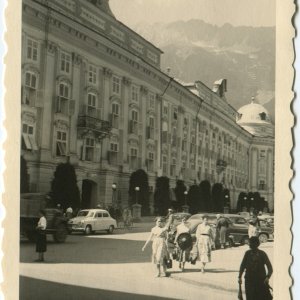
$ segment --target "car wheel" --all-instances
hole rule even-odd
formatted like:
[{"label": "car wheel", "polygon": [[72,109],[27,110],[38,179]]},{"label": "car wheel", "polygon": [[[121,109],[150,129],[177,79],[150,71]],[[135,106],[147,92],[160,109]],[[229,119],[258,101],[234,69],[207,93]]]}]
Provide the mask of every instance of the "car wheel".
[{"label": "car wheel", "polygon": [[112,225],[110,226],[109,227],[107,231],[108,234],[112,234],[114,230],[114,226]]},{"label": "car wheel", "polygon": [[264,243],[268,241],[268,235],[264,233],[263,233],[259,235],[259,239],[260,243]]},{"label": "car wheel", "polygon": [[87,235],[90,235],[92,233],[92,229],[90,225],[87,225],[85,228],[85,232],[83,232]]}]

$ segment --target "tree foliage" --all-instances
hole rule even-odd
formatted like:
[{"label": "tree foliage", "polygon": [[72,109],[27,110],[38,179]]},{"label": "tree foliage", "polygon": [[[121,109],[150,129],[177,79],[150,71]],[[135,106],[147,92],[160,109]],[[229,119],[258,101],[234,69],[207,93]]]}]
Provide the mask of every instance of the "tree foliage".
[{"label": "tree foliage", "polygon": [[219,212],[223,212],[224,210],[224,192],[223,187],[221,183],[215,183],[212,188],[212,200],[214,208],[214,211]]},{"label": "tree foliage", "polygon": [[201,196],[200,187],[197,185],[195,184],[190,187],[190,188],[187,195],[189,208],[191,214],[195,214],[200,212],[201,206]]},{"label": "tree foliage", "polygon": [[[136,203],[137,200],[138,204],[142,205],[142,209],[141,211],[142,215],[147,215],[150,213],[149,202],[149,187],[148,176],[146,172],[142,169],[137,170],[131,174],[129,182],[129,204],[132,205]],[[141,191],[137,192],[135,191],[135,187],[139,187]]]},{"label": "tree foliage", "polygon": [[[248,202],[247,197],[247,193],[245,192],[240,192],[240,194],[239,194],[236,208],[237,212],[239,212],[243,211],[243,208],[246,207],[247,209],[247,204]],[[246,199],[246,200],[244,199],[245,197]]]},{"label": "tree foliage", "polygon": [[199,211],[208,212],[214,211],[213,210],[214,208],[211,199],[211,186],[209,181],[208,180],[204,180],[199,184],[200,192],[200,198]]},{"label": "tree foliage", "polygon": [[182,209],[182,207],[185,203],[185,197],[184,192],[186,191],[186,187],[183,180],[177,180],[176,182],[176,186],[174,190],[176,198],[176,205],[173,204],[174,208],[179,211],[183,210]]},{"label": "tree foliage", "polygon": [[154,204],[155,214],[160,215],[164,215],[167,213],[167,209],[171,206],[170,189],[169,182],[169,178],[164,176],[163,176],[156,178],[156,183],[154,195]]},{"label": "tree foliage", "polygon": [[77,184],[77,180],[75,170],[71,164],[67,163],[62,163],[57,166],[54,174],[54,178],[51,183],[51,190],[50,194],[52,201],[54,205],[60,204],[64,210],[70,206],[74,209],[80,208],[80,195],[79,190]]}]

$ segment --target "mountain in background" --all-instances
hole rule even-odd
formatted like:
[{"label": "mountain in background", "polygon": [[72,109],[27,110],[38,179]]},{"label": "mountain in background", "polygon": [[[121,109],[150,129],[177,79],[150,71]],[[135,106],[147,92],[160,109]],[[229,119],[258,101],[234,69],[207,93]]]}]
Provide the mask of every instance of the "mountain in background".
[{"label": "mountain in background", "polygon": [[275,100],[275,27],[235,27],[229,24],[225,24],[221,27],[209,24],[199,20],[192,20],[188,21],[179,21],[167,24],[159,23],[152,25],[141,23],[135,26],[134,30],[158,47],[163,51],[161,67],[165,71],[170,68],[170,75],[181,81],[189,83],[199,80],[211,88],[216,80],[223,78],[227,78],[227,101],[237,109],[251,101],[251,97],[255,96],[258,102],[264,105],[269,111],[274,121]]}]

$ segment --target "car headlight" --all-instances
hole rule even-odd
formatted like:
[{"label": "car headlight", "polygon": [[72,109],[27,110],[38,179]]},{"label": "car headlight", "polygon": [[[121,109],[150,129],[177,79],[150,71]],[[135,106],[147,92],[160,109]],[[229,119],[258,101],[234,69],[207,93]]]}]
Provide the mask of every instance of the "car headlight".
[{"label": "car headlight", "polygon": [[80,220],[80,224],[83,225],[84,223],[83,219],[81,222]]}]

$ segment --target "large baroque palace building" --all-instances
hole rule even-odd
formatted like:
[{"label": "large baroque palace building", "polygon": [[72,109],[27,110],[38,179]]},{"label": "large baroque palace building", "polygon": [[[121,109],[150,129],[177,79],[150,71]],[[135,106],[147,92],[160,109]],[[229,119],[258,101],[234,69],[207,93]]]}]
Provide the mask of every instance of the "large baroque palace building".
[{"label": "large baroque palace building", "polygon": [[60,163],[70,162],[75,168],[84,207],[92,207],[100,203],[105,205],[112,203],[112,183],[117,184],[117,201],[126,203],[128,199],[128,185],[130,174],[141,167],[148,173],[150,187],[153,192],[156,176],[168,176],[173,188],[177,179],[183,179],[187,185],[207,179],[212,183],[221,182],[230,190],[232,206],[236,206],[237,196],[242,191],[259,191],[273,209],[274,129],[267,111],[254,101],[237,111],[226,100],[227,79],[216,81],[211,89],[198,80],[191,84],[183,84],[159,68],[162,51],[133,31],[115,18],[109,7],[108,0],[23,0],[22,61],[22,156],[27,161],[31,192],[48,192],[56,166]]}]

